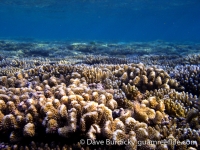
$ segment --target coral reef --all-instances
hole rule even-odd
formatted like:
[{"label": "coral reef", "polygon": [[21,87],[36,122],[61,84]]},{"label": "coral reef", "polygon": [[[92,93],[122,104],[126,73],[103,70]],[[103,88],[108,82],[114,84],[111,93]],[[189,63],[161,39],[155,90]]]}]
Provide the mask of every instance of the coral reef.
[{"label": "coral reef", "polygon": [[[2,55],[0,58],[0,127],[0,149],[98,149],[125,149],[129,150],[156,149],[160,150],[167,149],[200,149],[200,115],[199,111],[200,107],[199,95],[199,55],[188,55],[188,57],[167,56],[138,56],[136,60],[105,56],[95,55],[97,56],[89,55],[89,57],[79,56],[75,61],[68,63],[70,59],[56,58],[35,58],[22,60],[9,58]],[[105,45],[93,42],[88,44],[78,43],[69,44],[68,47],[60,47],[60,49],[89,53],[110,48],[113,54],[125,46],[118,44],[111,44]],[[50,49],[48,44],[40,45],[32,44],[32,51],[23,53],[36,55],[37,50],[43,48]],[[125,53],[131,52],[131,46],[136,48],[139,44],[137,43],[125,48]],[[12,44],[0,42],[0,46],[4,47],[8,46],[12,50]],[[81,143],[81,140],[93,142],[101,141],[103,144],[94,143],[94,144]],[[167,141],[174,141],[183,142],[183,144],[171,144]],[[131,61],[138,61],[144,59],[143,63],[131,63]],[[184,60],[188,65],[177,65]],[[31,48],[29,44],[25,44],[24,47]],[[113,142],[106,145],[106,140],[110,142]],[[24,45],[18,43],[19,48]],[[158,47],[162,48],[158,42]],[[169,61],[170,57],[173,62]],[[55,50],[54,46],[51,50]]]},{"label": "coral reef", "polygon": [[86,57],[85,63],[88,64],[92,65],[93,64],[126,64],[130,61],[128,59],[124,58],[111,57],[107,56],[95,55],[96,56],[92,55],[90,55]]},{"label": "coral reef", "polygon": [[200,66],[198,65],[177,65],[170,73],[173,79],[176,79],[184,89],[186,91],[199,96],[198,94],[200,93],[200,81],[199,77],[200,73]]},{"label": "coral reef", "polygon": [[[170,76],[164,70],[146,66],[141,64],[107,65],[90,66],[84,65],[44,65],[15,73],[14,76],[1,76],[0,111],[1,135],[6,137],[5,142],[9,141],[8,147],[15,148],[17,143],[23,147],[23,141],[27,139],[29,143],[36,138],[44,137],[47,133],[50,141],[55,140],[53,136],[57,137],[63,141],[65,138],[70,139],[72,143],[79,145],[80,148],[86,148],[88,145],[77,143],[81,139],[102,140],[106,138],[116,143],[108,148],[117,147],[123,147],[127,149],[156,149],[157,145],[153,144],[138,145],[138,141],[168,140],[170,138],[182,141],[187,138],[199,142],[199,110],[195,106],[197,98],[184,92],[178,92],[170,88],[169,80],[171,80]],[[119,144],[122,141],[131,141],[135,144],[123,145]],[[189,135],[185,138],[186,131],[196,135],[191,137]],[[61,145],[57,145],[58,148],[64,147],[64,141]],[[198,148],[198,145],[188,145],[195,148]],[[171,148],[169,144],[163,147]],[[80,136],[76,141],[76,136]],[[37,148],[39,144],[34,144]],[[191,102],[190,99],[196,99]]]}]

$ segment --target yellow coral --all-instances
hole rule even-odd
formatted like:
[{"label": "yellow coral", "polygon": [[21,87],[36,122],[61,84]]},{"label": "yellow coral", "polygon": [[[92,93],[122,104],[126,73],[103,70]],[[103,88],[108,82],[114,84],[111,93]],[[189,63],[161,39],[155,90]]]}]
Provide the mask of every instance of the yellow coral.
[{"label": "yellow coral", "polygon": [[73,79],[74,78],[70,79],[70,83],[76,85],[74,86],[78,86],[80,83],[80,79],[77,78]]},{"label": "yellow coral", "polygon": [[21,141],[22,137],[20,137],[20,135],[18,131],[12,131],[10,134],[10,138],[9,136],[10,140],[11,143],[15,143]]},{"label": "yellow coral", "polygon": [[0,110],[0,125],[1,125],[4,115]]},{"label": "yellow coral", "polygon": [[136,76],[133,80],[133,85],[137,85],[138,86],[139,85],[141,80],[139,76]]},{"label": "yellow coral", "polygon": [[138,123],[137,122],[134,118],[130,117],[129,117],[125,120],[125,124],[127,132],[132,131],[134,130],[134,126]]},{"label": "yellow coral", "polygon": [[154,82],[155,78],[156,78],[156,74],[155,71],[151,71],[148,77],[148,80]]},{"label": "yellow coral", "polygon": [[154,109],[155,109],[158,104],[158,103],[155,96],[151,97],[148,98],[149,104],[149,106]]},{"label": "yellow coral", "polygon": [[82,95],[85,101],[89,101],[90,99],[90,95],[87,93],[83,93]]},{"label": "yellow coral", "polygon": [[92,100],[96,102],[98,102],[98,96],[99,96],[98,92],[93,92],[92,95]]},{"label": "yellow coral", "polygon": [[60,98],[60,103],[66,105],[68,104],[68,96],[62,96],[61,100]]},{"label": "yellow coral", "polygon": [[52,119],[51,119],[49,120],[48,121],[46,131],[46,133],[56,133],[57,132],[58,124],[56,120]]},{"label": "yellow coral", "polygon": [[9,115],[5,115],[3,118],[2,122],[2,126],[5,130],[8,129],[13,129],[16,125],[16,121],[15,117],[11,114],[7,114]]},{"label": "yellow coral", "polygon": [[23,80],[23,76],[22,72],[17,72],[15,75],[17,79],[21,80],[22,78]]},{"label": "yellow coral", "polygon": [[89,130],[86,134],[89,139],[95,140],[96,138],[96,134],[100,134],[101,132],[101,128],[98,126],[100,125],[94,124],[92,125],[91,125]]},{"label": "yellow coral", "polygon": [[17,78],[14,77],[12,78],[8,78],[7,81],[7,85],[10,87],[15,87],[15,79]]},{"label": "yellow coral", "polygon": [[128,144],[126,144],[125,149],[128,150],[137,150],[137,148],[138,144],[137,146],[138,141],[137,143],[136,133],[134,131],[130,131],[128,135],[128,140],[131,142]]},{"label": "yellow coral", "polygon": [[42,105],[41,111],[45,114],[49,111],[53,112],[54,113],[55,112],[56,114],[57,111],[53,106],[52,102],[47,102],[43,107]]},{"label": "yellow coral", "polygon": [[23,131],[23,135],[26,137],[31,137],[35,136],[35,125],[33,123],[29,123],[25,125]]},{"label": "yellow coral", "polygon": [[105,105],[103,104],[101,104],[97,106],[97,111],[98,115],[97,124],[102,124],[105,123],[101,120],[103,120],[102,117],[104,113],[104,111]]},{"label": "yellow coral", "polygon": [[154,119],[153,120],[154,123],[157,124],[161,124],[163,119],[164,118],[162,113],[160,111],[156,111],[156,114]]},{"label": "yellow coral", "polygon": [[113,122],[112,127],[114,131],[119,129],[120,130],[125,131],[125,125],[124,124],[120,119],[116,118]]},{"label": "yellow coral", "polygon": [[118,106],[117,102],[113,99],[112,99],[108,101],[107,100],[106,106],[112,110],[116,109]]},{"label": "yellow coral", "polygon": [[59,88],[55,91],[54,96],[58,99],[60,99],[64,96],[66,96],[66,93],[64,87],[60,86],[62,87],[57,87]]},{"label": "yellow coral", "polygon": [[69,102],[74,101],[72,100],[76,100],[76,95],[75,94],[73,95],[69,95],[68,98]]},{"label": "yellow coral", "polygon": [[75,79],[76,78],[81,78],[81,75],[77,72],[73,72],[71,76],[73,76],[71,77]]},{"label": "yellow coral", "polygon": [[160,86],[162,85],[162,80],[160,76],[157,76],[155,80],[155,85]]},{"label": "yellow coral", "polygon": [[[18,131],[26,137],[32,137],[36,134],[40,135],[34,128],[38,127],[38,131],[46,128],[46,133],[55,133],[61,136],[69,138],[78,135],[86,137],[94,140],[98,137],[103,138],[107,138],[119,143],[123,140],[129,140],[135,144],[130,145],[126,145],[118,148],[134,149],[157,149],[154,144],[137,147],[137,140],[143,140],[147,141],[165,139],[171,134],[178,139],[186,136],[181,132],[188,133],[188,137],[193,136],[193,140],[199,140],[197,130],[199,126],[198,115],[197,111],[192,107],[198,107],[196,104],[197,97],[193,97],[186,93],[179,93],[174,90],[169,90],[169,85],[174,88],[178,85],[177,81],[172,82],[168,74],[161,69],[155,69],[157,67],[147,68],[142,64],[110,65],[99,65],[93,66],[83,65],[57,65],[42,65],[27,71],[17,73],[16,77],[9,76],[0,78],[1,89],[0,90],[0,119],[1,125],[0,132],[7,136],[10,132],[10,142],[16,142],[20,137],[17,133]],[[42,143],[39,147],[45,149],[54,148],[58,149],[62,147],[51,146]],[[63,149],[84,148],[77,144],[73,143],[72,146],[64,146]],[[143,94],[138,90],[152,90]],[[157,148],[172,148],[165,145]],[[180,123],[175,118],[184,119]],[[111,145],[110,149],[119,147]],[[93,147],[87,146],[83,149],[88,149]],[[14,150],[16,147],[9,143]],[[32,147],[22,146],[23,149]],[[165,88],[159,90],[154,88]],[[100,89],[96,84],[101,85]],[[165,114],[169,114],[170,118]],[[43,129],[39,127],[43,125]]]},{"label": "yellow coral", "polygon": [[142,128],[147,129],[147,127],[148,127],[146,123],[142,122],[137,122],[134,127],[134,130],[139,130],[137,129]]},{"label": "yellow coral", "polygon": [[147,129],[143,128],[139,128],[136,130],[135,131],[137,139],[137,140],[142,141],[148,140],[147,139],[149,135]]},{"label": "yellow coral", "polygon": [[149,106],[149,100],[145,100],[147,99],[143,100],[142,100],[141,104],[145,104],[148,108]]},{"label": "yellow coral", "polygon": [[164,112],[165,110],[165,105],[163,101],[161,99],[156,107],[156,111],[157,110],[161,112]]},{"label": "yellow coral", "polygon": [[147,85],[148,83],[148,79],[146,75],[142,75],[141,78],[142,83],[143,85]]},{"label": "yellow coral", "polygon": [[26,100],[26,104],[28,107],[32,105],[36,105],[36,101],[34,99],[30,98]]},{"label": "yellow coral", "polygon": [[77,119],[77,110],[74,108],[73,108],[68,111],[69,115],[68,119],[68,123],[72,131],[75,132],[76,131]]},{"label": "yellow coral", "polygon": [[24,123],[24,117],[19,115],[16,117],[16,126],[15,127],[16,129],[21,128]]},{"label": "yellow coral", "polygon": [[[138,102],[134,102],[135,113],[134,115],[136,119],[140,121],[147,122],[150,120],[153,120],[154,119],[156,114],[154,109],[152,109],[148,107],[146,107],[146,105],[144,103],[140,104]],[[152,103],[153,99],[152,102],[151,99],[150,98],[149,104],[150,102],[151,101]],[[157,101],[156,104],[157,106]],[[154,102],[153,104],[155,104]]]},{"label": "yellow coral", "polygon": [[18,105],[20,102],[19,96],[15,95],[13,95],[12,97],[12,101],[16,104],[14,105]]},{"label": "yellow coral", "polygon": [[25,117],[25,122],[28,123],[33,123],[33,116],[29,113],[27,113]]},{"label": "yellow coral", "polygon": [[112,122],[109,120],[107,120],[104,125],[102,129],[102,133],[106,138],[111,139],[113,134],[112,127]]},{"label": "yellow coral", "polygon": [[27,112],[31,114],[34,118],[38,117],[38,115],[39,115],[35,106],[33,105],[32,105],[28,108]]},{"label": "yellow coral", "polygon": [[122,122],[126,122],[125,121],[127,118],[132,116],[132,111],[130,110],[123,110],[120,115],[119,118]]},{"label": "yellow coral", "polygon": [[2,101],[7,102],[11,99],[10,98],[8,95],[4,94],[0,94],[0,100],[4,100]]},{"label": "yellow coral", "polygon": [[49,81],[48,82],[50,86],[55,86],[59,83],[57,83],[57,79],[54,77],[50,77]]},{"label": "yellow coral", "polygon": [[89,112],[85,114],[84,114],[80,120],[80,127],[81,131],[86,131],[86,128],[91,125],[96,123],[96,121],[98,117],[98,113],[96,112]]},{"label": "yellow coral", "polygon": [[59,100],[58,99],[54,99],[53,102],[54,109],[55,107],[56,109],[60,107],[60,105],[61,105]]},{"label": "yellow coral", "polygon": [[148,138],[153,141],[154,140],[155,141],[159,141],[161,138],[163,136],[159,133],[161,132],[159,132],[154,128],[149,126],[147,132],[148,130],[148,136],[149,134]]},{"label": "yellow coral", "polygon": [[106,92],[105,94],[107,102],[108,101],[110,100],[113,99],[113,95],[110,93]]},{"label": "yellow coral", "polygon": [[58,112],[59,110],[59,114],[62,118],[66,118],[68,115],[67,109],[66,105],[62,104],[61,103],[61,107],[60,105]]},{"label": "yellow coral", "polygon": [[84,100],[84,98],[80,95],[76,95],[76,100],[79,102]]},{"label": "yellow coral", "polygon": [[155,114],[156,114],[154,109],[149,109],[147,106],[146,113],[147,114],[149,119],[151,119],[151,120],[155,118]]},{"label": "yellow coral", "polygon": [[186,113],[186,112],[185,108],[180,104],[181,103],[175,102],[171,99],[167,99],[169,98],[165,99],[164,98],[165,109],[166,107],[166,112],[174,116],[179,117],[185,117]]},{"label": "yellow coral", "polygon": [[104,106],[103,109],[104,110],[101,122],[104,123],[108,120],[109,120],[113,121],[112,112],[108,107]]},{"label": "yellow coral", "polygon": [[99,104],[103,104],[106,105],[106,100],[107,102],[106,97],[104,94],[101,94],[99,97],[99,101],[98,102]]},{"label": "yellow coral", "polygon": [[149,119],[147,114],[144,112],[140,111],[136,111],[135,118],[139,121],[148,122]]},{"label": "yellow coral", "polygon": [[123,131],[119,129],[113,132],[113,137],[112,138],[116,145],[123,145],[124,144],[123,141],[124,141],[126,136],[124,131]]},{"label": "yellow coral", "polygon": [[7,86],[7,76],[1,76],[0,79],[0,85],[5,86]]},{"label": "yellow coral", "polygon": [[124,72],[120,79],[121,79],[122,82],[127,82],[128,81],[128,77],[127,72]]},{"label": "yellow coral", "polygon": [[3,111],[6,109],[6,105],[4,101],[2,100],[0,100],[0,110]]},{"label": "yellow coral", "polygon": [[91,112],[92,111],[96,111],[97,109],[98,103],[91,101],[87,103],[83,108],[83,113]]},{"label": "yellow coral", "polygon": [[72,90],[75,94],[79,94],[80,95],[84,92],[84,88],[80,87],[74,87],[76,88],[72,88]]}]

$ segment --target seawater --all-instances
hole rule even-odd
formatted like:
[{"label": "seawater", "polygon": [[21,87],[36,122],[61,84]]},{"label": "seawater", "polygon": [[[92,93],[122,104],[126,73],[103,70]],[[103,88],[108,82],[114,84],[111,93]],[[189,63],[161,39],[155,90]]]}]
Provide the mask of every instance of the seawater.
[{"label": "seawater", "polygon": [[44,1],[36,0],[27,1],[23,0],[0,0],[0,38],[5,39],[32,40],[30,39],[47,40],[66,40],[83,41],[92,40],[121,42],[128,41],[150,41],[161,40],[173,42],[183,42],[187,41],[196,42],[200,42],[200,0],[162,0],[164,1],[156,0],[42,0]]}]

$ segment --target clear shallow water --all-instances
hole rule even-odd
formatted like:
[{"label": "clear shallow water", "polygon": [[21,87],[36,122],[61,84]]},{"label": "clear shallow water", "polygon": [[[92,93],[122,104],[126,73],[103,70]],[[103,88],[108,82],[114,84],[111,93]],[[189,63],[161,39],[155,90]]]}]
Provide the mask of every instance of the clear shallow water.
[{"label": "clear shallow water", "polygon": [[[139,144],[134,143],[137,149],[161,149],[172,148],[171,144],[159,145],[160,141],[173,141],[174,149],[195,149],[200,149],[199,142],[200,132],[199,128],[200,120],[199,116],[200,104],[200,19],[199,0],[161,0],[157,1],[147,0],[98,0],[58,0],[0,0],[0,108],[0,149],[121,149],[130,148],[126,140],[133,140]],[[83,139],[89,140],[97,137],[97,145],[80,143]],[[115,144],[104,143],[99,145],[99,140],[112,140]],[[107,114],[101,115],[95,120],[95,113]],[[119,124],[110,130],[109,125]],[[94,111],[89,109],[94,103]],[[115,145],[118,140],[121,145]],[[76,96],[77,102],[72,100]],[[82,103],[80,99],[87,100]],[[179,143],[184,141],[184,146]],[[92,100],[98,100],[98,104]],[[70,114],[65,116],[66,112]],[[154,143],[150,144],[152,139]]]},{"label": "clear shallow water", "polygon": [[2,0],[0,3],[0,38],[7,39],[16,39],[29,40],[33,39],[44,40],[66,40],[85,41],[89,40],[110,41],[152,41],[159,40],[181,42],[189,41],[194,42],[200,42],[200,1],[196,0],[178,0],[162,1],[156,0],[152,1],[148,0],[93,0],[70,0],[66,1],[62,0],[57,1],[55,0],[43,0],[45,1],[33,0],[28,1],[22,0],[9,0],[11,1]]}]

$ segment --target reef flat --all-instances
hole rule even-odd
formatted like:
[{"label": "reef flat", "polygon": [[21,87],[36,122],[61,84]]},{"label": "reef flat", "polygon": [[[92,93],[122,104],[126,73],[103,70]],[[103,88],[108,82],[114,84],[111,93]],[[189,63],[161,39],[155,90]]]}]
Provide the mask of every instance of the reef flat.
[{"label": "reef flat", "polygon": [[141,43],[142,42],[128,43],[82,42],[78,43],[68,42],[22,42],[2,40],[0,45],[0,149],[27,149],[52,149],[59,150],[78,149],[82,150],[87,149],[99,149],[156,150],[172,150],[176,149],[185,150],[196,150],[200,149],[200,115],[199,111],[200,107],[200,101],[199,97],[200,89],[200,63],[199,44],[187,44],[169,43],[160,41]]}]

